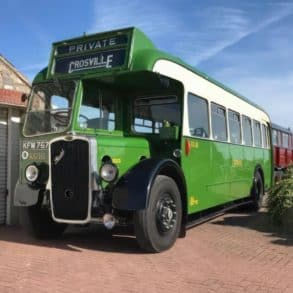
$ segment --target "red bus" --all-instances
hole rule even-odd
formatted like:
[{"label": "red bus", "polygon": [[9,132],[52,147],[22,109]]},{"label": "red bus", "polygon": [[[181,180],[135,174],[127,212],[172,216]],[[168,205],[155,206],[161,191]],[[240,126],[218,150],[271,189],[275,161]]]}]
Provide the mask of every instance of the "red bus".
[{"label": "red bus", "polygon": [[272,124],[272,138],[274,149],[273,156],[274,154],[274,167],[275,171],[282,171],[289,167],[289,166],[293,164],[293,134],[289,127],[288,129],[287,129],[275,124]]}]

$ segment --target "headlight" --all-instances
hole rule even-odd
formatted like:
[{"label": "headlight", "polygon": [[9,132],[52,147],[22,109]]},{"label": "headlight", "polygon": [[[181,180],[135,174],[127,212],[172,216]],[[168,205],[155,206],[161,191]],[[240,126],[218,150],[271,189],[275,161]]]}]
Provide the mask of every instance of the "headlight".
[{"label": "headlight", "polygon": [[118,174],[118,170],[116,166],[112,164],[108,163],[106,163],[101,167],[100,171],[100,175],[103,180],[107,182],[111,182],[115,180],[116,179]]},{"label": "headlight", "polygon": [[39,169],[34,165],[30,165],[26,168],[25,173],[25,175],[26,179],[30,182],[34,182],[38,179],[39,173]]}]

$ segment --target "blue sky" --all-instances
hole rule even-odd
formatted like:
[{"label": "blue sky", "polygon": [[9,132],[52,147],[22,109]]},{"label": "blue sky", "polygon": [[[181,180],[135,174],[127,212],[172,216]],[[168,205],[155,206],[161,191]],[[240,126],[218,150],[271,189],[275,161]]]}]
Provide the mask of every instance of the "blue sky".
[{"label": "blue sky", "polygon": [[79,36],[85,32],[91,33],[131,26],[136,26],[143,30],[159,48],[177,56],[252,100],[266,109],[274,122],[283,126],[293,129],[293,0],[190,0],[164,1],[112,0],[62,1],[52,0],[48,1],[32,0],[2,0],[1,4],[0,32],[1,36],[0,53],[8,59],[30,79],[47,64],[52,42]]}]

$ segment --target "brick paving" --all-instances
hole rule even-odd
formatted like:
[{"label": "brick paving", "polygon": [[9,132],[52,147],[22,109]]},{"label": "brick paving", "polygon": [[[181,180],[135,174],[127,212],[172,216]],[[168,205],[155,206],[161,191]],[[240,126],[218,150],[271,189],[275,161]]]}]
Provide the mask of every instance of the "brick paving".
[{"label": "brick paving", "polygon": [[163,253],[157,254],[146,254],[141,252],[133,237],[125,235],[120,231],[112,235],[97,227],[77,228],[69,229],[61,239],[55,240],[38,241],[28,237],[17,227],[0,227],[0,292],[181,292],[280,292],[289,293],[293,292],[293,234],[282,230],[269,224],[266,213],[254,213],[238,212],[226,214],[218,218],[189,230],[186,237],[178,240],[173,248]]}]

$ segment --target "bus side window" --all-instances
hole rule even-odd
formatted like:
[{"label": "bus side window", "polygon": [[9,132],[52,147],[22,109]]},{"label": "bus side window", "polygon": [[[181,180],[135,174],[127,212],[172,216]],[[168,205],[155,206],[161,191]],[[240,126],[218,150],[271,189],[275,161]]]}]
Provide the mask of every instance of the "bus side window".
[{"label": "bus side window", "polygon": [[213,138],[216,140],[223,141],[227,141],[227,134],[226,115],[226,111],[224,107],[214,103],[211,103],[212,126],[213,132]]},{"label": "bus side window", "polygon": [[190,93],[188,95],[188,107],[189,127],[190,135],[193,136],[208,138],[209,136],[209,127],[208,108],[208,104],[206,100]]},{"label": "bus side window", "polygon": [[239,144],[241,144],[241,131],[240,118],[240,114],[234,111],[230,110],[228,112],[229,122],[230,138],[232,143]]},{"label": "bus side window", "polygon": [[285,148],[289,148],[289,135],[287,133],[283,133],[282,136],[282,146]]},{"label": "bus side window", "polygon": [[137,133],[160,134],[160,130],[164,125],[165,121],[169,126],[176,126],[180,127],[181,122],[181,114],[180,105],[177,96],[169,95],[171,96],[152,96],[138,97],[134,99],[134,105],[133,122],[132,129]]},{"label": "bus side window", "polygon": [[252,130],[251,119],[248,117],[244,115],[242,117],[243,131],[243,135],[244,143],[245,145],[252,146]]},{"label": "bus side window", "polygon": [[278,135],[278,146],[281,147],[282,145],[282,138],[281,131],[277,131]]},{"label": "bus side window", "polygon": [[273,130],[272,134],[273,144],[275,146],[279,145],[278,144],[278,135],[276,130]]},{"label": "bus side window", "polygon": [[258,147],[261,147],[262,145],[261,130],[260,123],[258,121],[254,120],[253,119],[254,135],[254,145]]},{"label": "bus side window", "polygon": [[262,126],[262,147],[264,148],[268,148],[268,143],[267,130],[265,125],[264,124],[260,125]]}]

